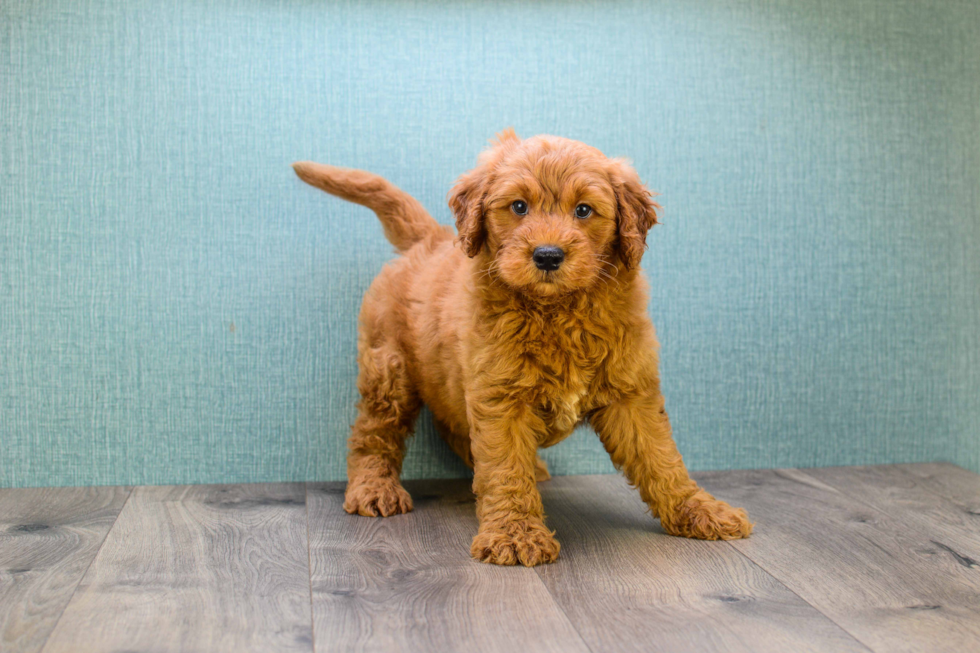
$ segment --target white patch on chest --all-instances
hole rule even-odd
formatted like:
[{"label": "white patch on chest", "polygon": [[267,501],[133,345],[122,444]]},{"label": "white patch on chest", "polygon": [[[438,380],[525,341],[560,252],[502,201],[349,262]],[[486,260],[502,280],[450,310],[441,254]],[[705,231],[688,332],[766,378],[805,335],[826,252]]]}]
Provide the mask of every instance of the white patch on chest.
[{"label": "white patch on chest", "polygon": [[578,423],[580,416],[579,410],[582,398],[585,396],[585,388],[570,390],[563,398],[561,409],[561,414],[569,419],[574,423]]},{"label": "white patch on chest", "polygon": [[549,428],[539,446],[550,447],[566,438],[574,429],[581,419],[581,404],[586,392],[585,388],[579,389],[570,389],[564,394],[553,399],[546,418]]}]

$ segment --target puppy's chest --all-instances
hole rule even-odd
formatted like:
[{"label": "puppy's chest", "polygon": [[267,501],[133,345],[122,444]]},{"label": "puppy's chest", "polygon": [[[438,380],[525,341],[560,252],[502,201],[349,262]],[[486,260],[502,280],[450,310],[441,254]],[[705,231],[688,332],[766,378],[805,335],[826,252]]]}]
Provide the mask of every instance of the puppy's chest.
[{"label": "puppy's chest", "polygon": [[608,342],[578,325],[572,325],[565,330],[543,329],[537,334],[530,334],[522,340],[514,343],[523,360],[521,374],[525,380],[534,380],[531,395],[535,410],[548,427],[548,439],[541,446],[549,446],[566,437],[591,409],[590,400],[590,390],[608,355]]}]

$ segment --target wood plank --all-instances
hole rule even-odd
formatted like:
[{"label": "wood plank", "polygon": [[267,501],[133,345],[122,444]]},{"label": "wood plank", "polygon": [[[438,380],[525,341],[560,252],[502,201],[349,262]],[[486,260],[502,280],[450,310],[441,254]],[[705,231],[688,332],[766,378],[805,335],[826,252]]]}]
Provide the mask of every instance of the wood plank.
[{"label": "wood plank", "polygon": [[[936,555],[951,555],[963,565],[980,567],[980,512],[971,512],[942,495],[927,489],[921,479],[897,466],[873,466],[869,467],[839,467],[807,470],[808,474],[882,511],[924,534],[937,547]],[[980,477],[976,477],[979,489]]]},{"label": "wood plank", "polygon": [[725,542],[704,542],[665,535],[638,496],[619,475],[556,478],[541,486],[550,528],[556,529],[562,549],[558,564],[537,568],[537,573],[593,651],[854,651],[868,650],[843,630]]},{"label": "wood plank", "polygon": [[0,651],[12,653],[33,653],[40,650],[64,609],[130,493],[131,488],[117,487],[93,488],[54,488],[0,489]]},{"label": "wood plank", "polygon": [[896,466],[917,479],[921,487],[952,500],[956,505],[973,516],[980,516],[980,475],[958,466],[948,463],[920,463],[916,464],[904,464]]},{"label": "wood plank", "polygon": [[752,538],[732,545],[874,651],[962,651],[980,648],[980,569],[964,565],[932,543],[933,534],[922,531],[800,470],[775,470],[696,475],[709,490],[747,508],[757,522]]},{"label": "wood plank", "polygon": [[342,511],[344,483],[310,484],[308,497],[316,651],[435,651],[500,652],[529,651],[584,652],[589,651],[533,571],[522,567],[500,567],[478,563],[469,557],[470,542],[477,531],[474,502],[467,480],[451,481],[405,482],[413,497],[416,510],[406,515],[375,519],[348,515]]},{"label": "wood plank", "polygon": [[82,641],[87,652],[116,651],[169,651],[232,652],[313,651],[312,639],[304,485],[298,484],[140,487],[134,491],[43,650],[47,653],[77,652]]}]

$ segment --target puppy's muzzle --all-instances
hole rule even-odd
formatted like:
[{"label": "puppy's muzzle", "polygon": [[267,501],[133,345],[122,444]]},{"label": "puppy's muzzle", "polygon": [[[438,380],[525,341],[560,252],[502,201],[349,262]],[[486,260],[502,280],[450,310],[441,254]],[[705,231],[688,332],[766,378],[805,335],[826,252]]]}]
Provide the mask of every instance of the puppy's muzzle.
[{"label": "puppy's muzzle", "polygon": [[532,258],[537,268],[546,271],[553,271],[558,269],[564,260],[565,256],[564,252],[560,247],[549,245],[535,247]]}]

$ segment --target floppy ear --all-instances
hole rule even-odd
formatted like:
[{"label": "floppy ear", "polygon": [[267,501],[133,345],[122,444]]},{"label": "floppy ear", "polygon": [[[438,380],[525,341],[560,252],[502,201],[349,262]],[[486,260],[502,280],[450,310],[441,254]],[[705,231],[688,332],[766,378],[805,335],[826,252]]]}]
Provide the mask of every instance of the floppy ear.
[{"label": "floppy ear", "polygon": [[477,168],[461,176],[450,192],[448,198],[448,204],[455,217],[459,243],[467,256],[471,258],[477,255],[485,243],[484,208],[484,197],[486,193],[485,172],[485,166],[478,166]]},{"label": "floppy ear", "polygon": [[448,195],[448,203],[455,217],[459,241],[464,252],[471,258],[479,253],[486,241],[485,218],[485,198],[488,191],[490,177],[505,152],[521,142],[513,129],[506,129],[497,135],[496,141],[491,141],[491,146],[480,155],[477,167],[461,176]]},{"label": "floppy ear", "polygon": [[619,237],[619,255],[628,269],[634,269],[638,267],[646,247],[646,237],[649,229],[658,222],[657,212],[661,207],[652,199],[655,195],[643,185],[634,169],[624,160],[613,160],[613,167],[611,177],[617,200],[617,222]]}]

